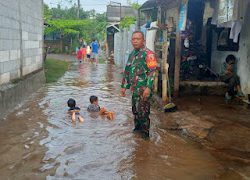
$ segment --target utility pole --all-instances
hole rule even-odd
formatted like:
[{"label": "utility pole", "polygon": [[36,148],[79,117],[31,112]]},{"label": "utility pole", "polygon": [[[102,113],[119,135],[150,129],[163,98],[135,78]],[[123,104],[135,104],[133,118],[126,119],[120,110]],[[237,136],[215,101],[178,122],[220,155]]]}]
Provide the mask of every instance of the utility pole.
[{"label": "utility pole", "polygon": [[80,0],[78,0],[78,4],[77,13],[77,18],[80,19]]}]

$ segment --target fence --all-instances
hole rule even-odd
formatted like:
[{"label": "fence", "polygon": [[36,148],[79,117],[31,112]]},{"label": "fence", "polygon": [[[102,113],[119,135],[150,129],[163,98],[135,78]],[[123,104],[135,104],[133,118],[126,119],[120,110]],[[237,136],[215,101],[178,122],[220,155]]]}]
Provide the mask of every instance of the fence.
[{"label": "fence", "polygon": [[123,29],[119,32],[115,33],[114,38],[114,60],[116,65],[122,68],[124,68],[126,64],[128,57],[130,53],[133,49],[133,47],[131,43],[132,34],[136,29],[136,25],[134,24],[132,25],[131,25],[129,29]]}]

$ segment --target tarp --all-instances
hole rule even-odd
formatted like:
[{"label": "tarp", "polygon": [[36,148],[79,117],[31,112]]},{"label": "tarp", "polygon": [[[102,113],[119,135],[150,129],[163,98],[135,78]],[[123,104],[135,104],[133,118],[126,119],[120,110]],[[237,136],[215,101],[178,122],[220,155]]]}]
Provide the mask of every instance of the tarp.
[{"label": "tarp", "polygon": [[179,19],[178,26],[178,32],[183,31],[184,31],[186,27],[187,17],[187,16],[188,0],[182,0],[181,6],[180,9]]},{"label": "tarp", "polygon": [[149,29],[147,29],[146,34],[146,47],[154,52],[155,52],[155,47],[154,45],[156,37],[157,30],[158,26],[157,27],[157,22],[155,21],[156,22],[152,22]]}]

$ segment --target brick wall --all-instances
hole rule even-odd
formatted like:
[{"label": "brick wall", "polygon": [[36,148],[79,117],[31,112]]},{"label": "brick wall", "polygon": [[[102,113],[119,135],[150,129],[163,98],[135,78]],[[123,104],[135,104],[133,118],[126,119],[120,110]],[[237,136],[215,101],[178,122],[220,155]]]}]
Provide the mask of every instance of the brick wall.
[{"label": "brick wall", "polygon": [[43,35],[43,7],[42,0],[10,0],[6,1],[2,0],[0,2],[0,85],[21,77],[39,69],[42,67],[42,57]]}]

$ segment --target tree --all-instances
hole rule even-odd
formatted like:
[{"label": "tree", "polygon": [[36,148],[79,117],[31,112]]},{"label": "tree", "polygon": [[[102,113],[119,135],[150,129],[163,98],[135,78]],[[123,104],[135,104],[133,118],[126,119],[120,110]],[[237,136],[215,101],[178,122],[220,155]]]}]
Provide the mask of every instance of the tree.
[{"label": "tree", "polygon": [[137,10],[139,9],[141,5],[137,2],[139,1],[135,2],[130,1],[132,0],[127,0],[127,3],[133,8]]},{"label": "tree", "polygon": [[136,19],[134,16],[126,16],[121,20],[120,25],[120,27],[123,28],[129,28],[130,26],[131,25],[135,23]]},{"label": "tree", "polygon": [[141,5],[138,3],[133,3],[131,4],[132,8],[133,8],[137,10],[139,9]]},{"label": "tree", "polygon": [[60,5],[59,5],[55,8],[53,8],[50,10],[52,15],[51,18],[54,19],[75,19],[75,20],[77,19],[85,19],[90,17],[90,15],[89,11],[84,11],[81,7],[79,10],[79,18],[78,17],[78,8],[75,3],[72,7],[68,8],[62,9]]},{"label": "tree", "polygon": [[74,45],[74,43],[78,42],[78,37],[83,37],[86,42],[90,43],[93,38],[98,38],[99,42],[100,41],[104,40],[106,27],[107,24],[106,19],[106,13],[96,13],[95,10],[85,11],[81,8],[79,12],[80,18],[78,20],[77,13],[77,8],[76,4],[69,8],[61,8],[60,4],[55,8],[49,9],[47,5],[44,9],[44,15],[47,19],[47,23],[51,26],[46,27],[44,33],[48,36],[55,34],[60,34],[63,39],[68,42],[71,41],[71,46],[68,47],[74,48],[72,47],[72,41]]},{"label": "tree", "polygon": [[52,16],[51,10],[50,10],[48,5],[45,4],[43,5],[44,9],[44,19],[45,21],[49,20]]}]

